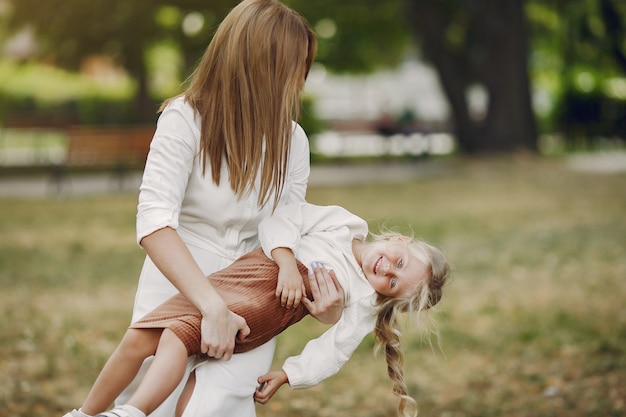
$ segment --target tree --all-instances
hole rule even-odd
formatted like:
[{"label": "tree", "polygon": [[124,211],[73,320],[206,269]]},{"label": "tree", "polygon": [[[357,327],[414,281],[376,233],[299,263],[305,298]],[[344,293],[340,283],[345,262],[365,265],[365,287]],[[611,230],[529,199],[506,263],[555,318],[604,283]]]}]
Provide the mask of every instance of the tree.
[{"label": "tree", "polygon": [[316,59],[335,72],[344,73],[370,73],[377,70],[396,66],[405,58],[410,42],[409,30],[398,6],[403,2],[396,0],[341,0],[285,0],[288,5],[299,12],[310,22],[317,34],[318,40],[318,53]]},{"label": "tree", "polygon": [[626,4],[617,0],[585,0],[574,2],[554,0],[546,2],[533,2],[530,10],[534,23],[534,49],[544,56],[550,53],[552,66],[546,70],[559,75],[555,84],[555,94],[558,98],[554,114],[554,128],[564,133],[566,145],[572,148],[588,147],[602,137],[626,137],[626,45],[623,40],[626,33]]},{"label": "tree", "polygon": [[[438,73],[444,92],[452,111],[452,125],[461,151],[467,153],[506,152],[521,149],[537,151],[536,125],[531,103],[530,82],[528,63],[528,32],[522,0],[388,0],[384,2],[369,0],[347,0],[340,2],[329,0],[292,0],[290,4],[300,11],[314,24],[328,20],[335,22],[338,32],[329,39],[321,38],[319,60],[333,69],[355,72],[393,66],[406,54],[410,39],[419,46],[424,59],[431,62]],[[467,98],[468,89],[481,86],[489,99],[485,113],[477,117],[472,114]]]},{"label": "tree", "polygon": [[[452,110],[454,128],[461,151],[467,153],[506,152],[521,149],[537,151],[536,125],[531,103],[529,70],[528,65],[528,31],[523,6],[523,0],[408,0],[409,12],[413,31],[425,57],[436,67],[444,91]],[[485,113],[479,117],[472,117],[466,96],[469,88],[477,84],[486,90],[488,101]]]},{"label": "tree", "polygon": [[[148,73],[145,56],[146,51],[156,43],[170,40],[180,46],[188,62],[193,60],[189,56],[199,57],[212,35],[212,25],[223,16],[235,2],[234,0],[214,0],[210,2],[198,0],[89,0],[10,0],[9,30],[18,31],[25,27],[34,28],[39,44],[40,58],[70,69],[77,69],[85,57],[92,54],[101,54],[111,57],[120,65],[124,67],[137,82],[137,92],[135,96],[136,117],[138,121],[153,121],[156,109],[148,90]],[[193,13],[203,21],[198,30],[191,34],[184,32],[183,19]]]},{"label": "tree", "polygon": [[[424,57],[435,66],[452,111],[452,122],[461,152],[472,153],[513,151],[519,149],[537,150],[535,121],[531,105],[528,63],[528,33],[522,0],[317,0],[283,0],[312,22],[319,35],[319,61],[337,71],[361,73],[395,65],[404,57],[411,43],[419,44]],[[168,40],[180,46],[189,69],[210,40],[212,28],[237,1],[233,0],[136,0],[132,1],[122,0],[11,0],[13,8],[11,22],[14,29],[30,25],[36,29],[42,42],[42,51],[58,63],[75,67],[86,54],[103,53],[114,57],[138,81],[137,110],[143,120],[154,117],[154,105],[150,102],[144,53],[152,44]],[[469,88],[479,85],[487,92],[488,104],[484,115],[478,118],[471,114],[466,96]],[[191,36],[185,33],[181,24],[184,17],[194,13],[206,21],[201,30]]]}]

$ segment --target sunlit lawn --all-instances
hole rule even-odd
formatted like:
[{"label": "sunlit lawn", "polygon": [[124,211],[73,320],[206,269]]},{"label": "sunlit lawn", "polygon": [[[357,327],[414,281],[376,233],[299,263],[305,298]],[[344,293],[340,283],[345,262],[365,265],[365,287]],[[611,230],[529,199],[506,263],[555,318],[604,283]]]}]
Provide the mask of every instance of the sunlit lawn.
[{"label": "sunlit lawn", "polygon": [[[307,198],[317,204],[340,204],[369,220],[374,231],[381,223],[409,230],[445,249],[455,272],[435,315],[440,333],[440,343],[422,333],[404,333],[406,379],[425,416],[626,416],[626,175],[570,172],[559,161],[517,158],[473,161],[445,160],[445,170],[408,183],[321,188],[312,187]],[[96,374],[123,334],[129,319],[136,282],[144,255],[134,242],[135,195],[83,198],[0,201],[0,416],[57,416],[80,404]],[[258,408],[259,416],[393,416],[396,403],[390,389],[382,355],[372,356],[372,339],[368,338],[341,373],[315,388],[295,392],[284,387],[268,405]],[[280,336],[274,368],[325,328],[308,319]]]}]

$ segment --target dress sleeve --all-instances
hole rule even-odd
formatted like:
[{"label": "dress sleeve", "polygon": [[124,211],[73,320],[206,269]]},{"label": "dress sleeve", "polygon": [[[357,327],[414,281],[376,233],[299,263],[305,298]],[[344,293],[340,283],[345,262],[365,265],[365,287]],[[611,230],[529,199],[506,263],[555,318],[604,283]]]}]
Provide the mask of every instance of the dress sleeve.
[{"label": "dress sleeve", "polygon": [[259,226],[259,239],[266,256],[271,257],[271,251],[276,248],[283,247],[291,249],[297,258],[298,248],[301,237],[310,233],[326,231],[331,231],[348,228],[356,238],[365,238],[367,231],[367,223],[362,219],[339,206],[319,206],[304,202],[284,205],[277,208],[272,215],[262,220]]},{"label": "dress sleeve", "polygon": [[159,118],[154,136],[152,140],[140,188],[136,227],[137,242],[155,231],[168,226],[177,229],[180,211],[189,177],[199,149],[199,131],[194,123],[193,110],[180,99],[166,108]]},{"label": "dress sleeve", "polygon": [[286,204],[300,203],[305,201],[305,198],[310,171],[310,151],[308,137],[299,124],[293,123],[294,128],[290,153],[290,164],[288,180],[289,182],[289,192],[286,199]]},{"label": "dress sleeve", "polygon": [[371,297],[367,297],[354,304],[345,308],[340,320],[318,338],[308,342],[301,353],[297,356],[287,358],[282,368],[288,377],[289,383],[292,389],[307,388],[318,384],[325,379],[337,373],[340,369],[350,358],[367,334],[373,331],[375,323],[375,318],[373,310]]}]

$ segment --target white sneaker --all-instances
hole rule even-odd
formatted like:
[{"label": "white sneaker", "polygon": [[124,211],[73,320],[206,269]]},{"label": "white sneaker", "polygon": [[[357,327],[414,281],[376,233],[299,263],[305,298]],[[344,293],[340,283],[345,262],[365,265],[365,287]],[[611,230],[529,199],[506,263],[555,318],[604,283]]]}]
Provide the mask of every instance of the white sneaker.
[{"label": "white sneaker", "polygon": [[98,414],[93,417],[133,417],[127,411],[119,407],[115,407],[115,408],[106,412]]},{"label": "white sneaker", "polygon": [[75,409],[65,414],[63,417],[83,417],[83,415],[77,410]]}]

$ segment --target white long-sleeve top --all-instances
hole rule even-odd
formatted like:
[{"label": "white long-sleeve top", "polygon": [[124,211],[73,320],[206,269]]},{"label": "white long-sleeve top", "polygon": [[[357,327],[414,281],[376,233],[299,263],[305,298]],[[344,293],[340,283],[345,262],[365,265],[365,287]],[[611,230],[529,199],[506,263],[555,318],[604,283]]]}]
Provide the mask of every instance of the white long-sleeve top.
[{"label": "white long-sleeve top", "polygon": [[364,275],[353,254],[352,247],[353,239],[365,240],[368,232],[367,222],[339,206],[318,206],[306,203],[283,205],[270,217],[264,219],[259,226],[259,236],[264,253],[270,258],[272,249],[280,247],[290,248],[298,260],[309,266],[314,260],[323,263],[327,269],[333,269],[345,293],[345,307],[339,321],[316,339],[309,341],[298,356],[289,357],[284,363],[282,368],[288,376],[290,386],[295,389],[310,387],[335,374],[348,360],[366,335],[374,330],[375,322],[375,292]]},{"label": "white long-sleeve top", "polygon": [[[240,256],[259,247],[258,226],[261,220],[271,214],[273,198],[262,210],[257,204],[259,184],[247,195],[238,199],[231,189],[226,163],[222,167],[220,186],[214,185],[210,165],[207,161],[206,175],[203,175],[200,154],[200,120],[190,105],[181,97],[171,102],[160,115],[147,160],[140,189],[136,227],[137,241],[159,229],[169,227],[175,229],[186,244],[203,272],[208,275],[227,266]],[[300,126],[295,123],[285,182],[279,205],[304,201],[310,169],[308,139]],[[140,277],[133,315],[134,322],[178,291],[163,275],[147,256]]]}]

